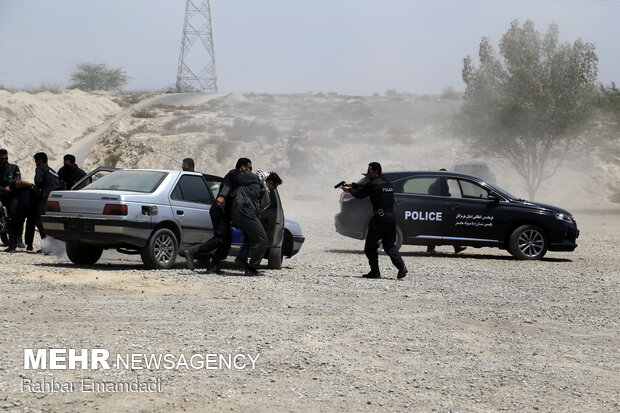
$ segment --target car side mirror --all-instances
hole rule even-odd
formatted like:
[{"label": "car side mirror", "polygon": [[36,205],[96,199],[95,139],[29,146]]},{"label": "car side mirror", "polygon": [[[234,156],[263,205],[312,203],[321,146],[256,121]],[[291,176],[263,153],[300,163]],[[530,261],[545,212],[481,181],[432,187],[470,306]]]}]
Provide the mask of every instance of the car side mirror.
[{"label": "car side mirror", "polygon": [[499,202],[501,198],[498,193],[494,191],[490,191],[487,197],[487,199],[493,202],[494,203],[499,203]]}]

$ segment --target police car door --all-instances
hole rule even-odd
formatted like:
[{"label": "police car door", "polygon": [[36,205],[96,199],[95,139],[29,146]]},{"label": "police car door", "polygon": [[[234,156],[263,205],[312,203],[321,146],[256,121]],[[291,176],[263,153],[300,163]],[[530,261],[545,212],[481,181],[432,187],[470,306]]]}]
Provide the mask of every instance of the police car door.
[{"label": "police car door", "polygon": [[406,244],[427,244],[428,239],[441,238],[445,228],[445,224],[443,214],[446,207],[446,199],[438,194],[434,195],[429,194],[429,189],[436,181],[439,178],[435,176],[413,176],[405,179],[401,182],[402,186],[398,185],[395,195],[395,214],[397,221],[403,233],[404,239]]},{"label": "police car door", "polygon": [[183,232],[182,237],[182,242],[184,245],[202,243],[211,237],[213,233],[213,228],[209,212],[213,199],[210,189],[202,176],[191,174],[187,174],[181,176],[170,196],[170,203],[173,211],[174,217],[181,227]]},{"label": "police car door", "polygon": [[447,227],[445,238],[449,240],[457,241],[461,240],[470,244],[478,242],[485,244],[493,244],[497,242],[495,234],[496,220],[496,204],[488,199],[489,190],[475,182],[465,179],[448,179],[451,196],[449,200],[449,207],[444,216]]}]

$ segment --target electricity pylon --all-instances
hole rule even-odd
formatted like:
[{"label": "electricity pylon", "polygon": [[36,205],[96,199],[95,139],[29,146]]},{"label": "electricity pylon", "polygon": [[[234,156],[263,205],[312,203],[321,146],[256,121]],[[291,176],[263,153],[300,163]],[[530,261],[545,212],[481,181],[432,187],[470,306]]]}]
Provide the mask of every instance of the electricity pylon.
[{"label": "electricity pylon", "polygon": [[217,84],[211,20],[210,5],[210,0],[187,0],[183,30],[183,35],[180,52],[176,87],[179,92],[201,91],[209,93],[217,93]]}]

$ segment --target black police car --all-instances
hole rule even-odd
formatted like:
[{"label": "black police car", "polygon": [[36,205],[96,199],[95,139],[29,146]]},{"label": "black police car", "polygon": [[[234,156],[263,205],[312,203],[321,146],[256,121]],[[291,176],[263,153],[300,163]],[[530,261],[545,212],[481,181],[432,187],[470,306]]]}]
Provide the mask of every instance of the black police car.
[{"label": "black police car", "polygon": [[[518,259],[533,260],[542,258],[547,251],[573,251],[577,246],[576,242],[579,232],[574,218],[565,210],[551,206],[522,200],[497,187],[475,177],[454,172],[429,172],[417,171],[413,172],[388,172],[383,174],[393,185],[395,192],[394,212],[397,223],[397,245],[454,245],[478,247],[496,247],[507,250]],[[340,198],[341,212],[335,216],[336,231],[340,234],[357,239],[365,239],[368,222],[372,216],[372,208],[368,199],[356,199],[348,193],[343,193]]]}]

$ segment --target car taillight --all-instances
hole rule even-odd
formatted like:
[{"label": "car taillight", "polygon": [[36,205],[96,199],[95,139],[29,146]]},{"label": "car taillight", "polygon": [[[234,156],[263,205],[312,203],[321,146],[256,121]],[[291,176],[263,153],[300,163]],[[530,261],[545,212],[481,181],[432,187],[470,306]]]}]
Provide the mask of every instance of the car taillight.
[{"label": "car taillight", "polygon": [[341,198],[341,202],[346,202],[352,199],[354,199],[354,196],[349,193],[343,193],[343,194]]},{"label": "car taillight", "polygon": [[119,204],[106,204],[103,211],[103,215],[127,215],[128,213],[128,209],[127,205]]},{"label": "car taillight", "polygon": [[51,212],[60,212],[60,206],[58,201],[48,201],[46,205],[46,211]]}]

